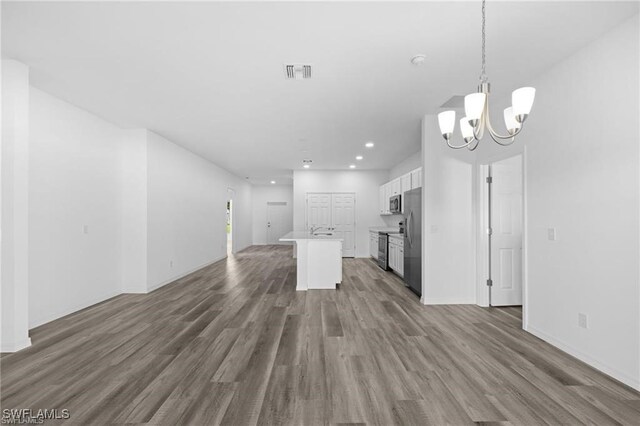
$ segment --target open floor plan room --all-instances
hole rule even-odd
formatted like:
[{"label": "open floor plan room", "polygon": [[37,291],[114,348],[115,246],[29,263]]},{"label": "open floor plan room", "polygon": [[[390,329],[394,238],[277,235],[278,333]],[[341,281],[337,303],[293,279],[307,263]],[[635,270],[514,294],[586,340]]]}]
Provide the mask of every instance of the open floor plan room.
[{"label": "open floor plan room", "polygon": [[147,295],[122,295],[32,330],[33,346],[18,353],[3,356],[3,405],[25,404],[35,409],[67,406],[77,423],[176,424],[460,424],[636,424],[640,414],[640,394],[521,330],[520,308],[485,309],[466,305],[437,306],[426,310],[397,277],[387,275],[368,259],[345,260],[344,279],[339,291],[295,291],[295,268],[290,247],[264,246],[249,248]]},{"label": "open floor plan room", "polygon": [[640,425],[640,3],[629,1],[140,1],[0,1],[1,60],[0,245],[0,424],[305,426],[328,425]]}]

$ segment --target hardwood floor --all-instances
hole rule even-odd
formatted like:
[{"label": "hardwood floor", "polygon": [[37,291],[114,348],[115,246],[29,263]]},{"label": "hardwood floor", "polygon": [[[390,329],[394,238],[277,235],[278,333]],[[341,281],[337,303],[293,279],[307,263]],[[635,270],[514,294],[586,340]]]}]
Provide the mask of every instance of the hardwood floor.
[{"label": "hardwood floor", "polygon": [[344,259],[344,281],[339,290],[295,292],[295,264],[290,247],[255,246],[146,295],[122,295],[32,330],[32,347],[1,358],[1,408],[69,409],[71,422],[79,424],[139,423],[248,425],[255,424],[455,424],[640,424],[640,394],[522,331],[519,308],[485,309],[470,305],[424,306],[405,288],[400,279],[379,269],[370,259]]}]

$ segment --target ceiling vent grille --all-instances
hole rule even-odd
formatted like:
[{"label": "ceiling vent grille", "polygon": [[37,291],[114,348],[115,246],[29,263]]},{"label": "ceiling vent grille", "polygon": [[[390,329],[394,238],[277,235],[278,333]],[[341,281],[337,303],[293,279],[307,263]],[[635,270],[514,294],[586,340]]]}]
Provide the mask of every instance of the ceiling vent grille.
[{"label": "ceiling vent grille", "polygon": [[312,75],[312,66],[309,64],[284,64],[284,68],[285,74],[286,79],[296,79],[294,80],[310,79]]}]

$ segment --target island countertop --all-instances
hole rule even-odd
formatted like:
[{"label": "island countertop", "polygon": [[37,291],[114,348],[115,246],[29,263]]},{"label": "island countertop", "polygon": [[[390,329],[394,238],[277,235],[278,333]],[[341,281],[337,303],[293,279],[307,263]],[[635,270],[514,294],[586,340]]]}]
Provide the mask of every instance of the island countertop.
[{"label": "island countertop", "polygon": [[279,240],[283,242],[295,241],[306,240],[311,240],[332,241],[343,241],[344,239],[339,237],[335,235],[314,235],[306,231],[292,231],[282,236]]}]

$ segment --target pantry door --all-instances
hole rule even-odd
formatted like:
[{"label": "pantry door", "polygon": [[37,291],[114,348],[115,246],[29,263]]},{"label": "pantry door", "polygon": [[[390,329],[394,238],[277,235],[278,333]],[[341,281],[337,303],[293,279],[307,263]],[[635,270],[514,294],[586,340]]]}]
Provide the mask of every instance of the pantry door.
[{"label": "pantry door", "polygon": [[335,233],[343,239],[342,253],[343,257],[355,257],[355,194],[351,193],[334,193],[332,196],[332,227]]}]

